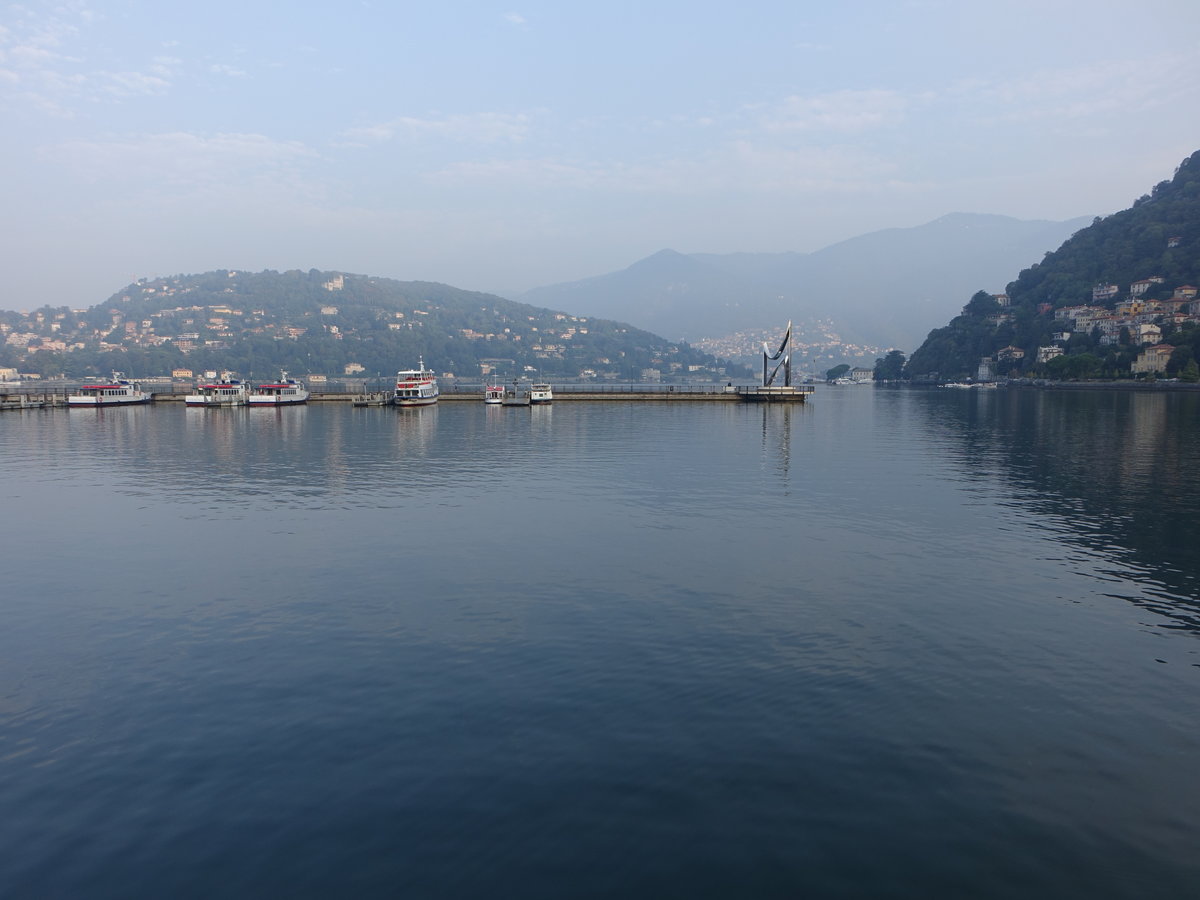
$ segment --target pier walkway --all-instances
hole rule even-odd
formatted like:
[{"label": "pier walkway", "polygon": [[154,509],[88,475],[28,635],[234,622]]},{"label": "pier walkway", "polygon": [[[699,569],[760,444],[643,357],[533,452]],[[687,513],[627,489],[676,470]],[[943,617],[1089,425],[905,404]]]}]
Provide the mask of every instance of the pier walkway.
[{"label": "pier walkway", "polygon": [[[811,385],[792,387],[762,387],[751,385],[654,385],[637,384],[621,385],[569,384],[553,386],[554,402],[738,402],[801,403],[811,396],[813,389]],[[65,407],[67,395],[77,390],[74,386],[52,387],[41,384],[35,389],[4,394],[0,409],[17,409]],[[343,402],[353,403],[367,396],[389,395],[390,391],[376,389],[371,391],[338,389],[330,390],[310,390],[309,403]],[[483,402],[483,385],[472,384],[442,386],[439,402]],[[189,385],[146,385],[151,388],[163,387],[152,394],[153,402],[182,403],[193,388]]]}]

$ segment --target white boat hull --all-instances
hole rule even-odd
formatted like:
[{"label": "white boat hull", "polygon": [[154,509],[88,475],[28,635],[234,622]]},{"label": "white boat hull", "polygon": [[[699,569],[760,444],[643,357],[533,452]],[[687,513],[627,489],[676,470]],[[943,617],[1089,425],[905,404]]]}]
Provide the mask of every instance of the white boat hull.
[{"label": "white boat hull", "polygon": [[249,400],[249,405],[254,407],[271,406],[298,405],[307,403],[308,395],[306,394],[302,397],[261,397],[251,396]]},{"label": "white boat hull", "polygon": [[80,388],[80,393],[68,396],[67,401],[68,407],[80,407],[87,408],[141,404],[149,402],[152,398],[151,394],[140,389],[140,384],[120,379],[120,373],[114,373],[114,381],[110,383],[85,385]]},{"label": "white boat hull", "polygon": [[151,397],[148,393],[143,395],[127,399],[123,398],[111,398],[69,395],[67,402],[69,407],[80,408],[117,406],[145,404],[151,401]]},{"label": "white boat hull", "polygon": [[436,404],[439,396],[435,395],[431,397],[397,397],[393,398],[393,405],[400,407],[413,407],[428,406]]}]

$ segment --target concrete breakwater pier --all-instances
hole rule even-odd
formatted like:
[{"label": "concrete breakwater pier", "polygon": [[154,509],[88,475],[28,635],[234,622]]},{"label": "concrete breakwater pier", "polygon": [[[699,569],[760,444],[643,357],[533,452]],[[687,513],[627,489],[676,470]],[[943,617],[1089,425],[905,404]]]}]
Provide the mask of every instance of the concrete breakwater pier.
[{"label": "concrete breakwater pier", "polygon": [[[553,386],[554,402],[601,402],[622,401],[645,402],[803,402],[812,394],[813,388],[809,386],[790,388],[749,386],[679,385],[650,386],[644,385],[557,385]],[[441,387],[439,402],[469,402],[482,403],[484,392],[483,385],[453,385]],[[391,392],[371,391],[310,391],[309,403],[342,402],[359,403],[366,396]],[[180,393],[154,393],[155,402],[182,402],[185,395]]]},{"label": "concrete breakwater pier", "polygon": [[[753,385],[648,385],[640,384],[618,385],[556,385],[553,389],[555,402],[734,402],[801,403],[813,394],[812,386],[765,387]],[[53,386],[40,385],[35,389],[8,392],[1,398],[0,409],[21,409],[67,407],[67,395],[76,391],[73,386]],[[362,390],[336,389],[310,392],[309,403],[354,403],[358,405],[385,405],[379,400],[390,399],[391,391],[382,389]],[[439,402],[482,402],[484,393],[483,385],[451,385],[442,387]],[[172,385],[168,389],[152,392],[152,401],[158,403],[183,403],[192,386]],[[375,399],[370,404],[361,402],[369,396]]]}]

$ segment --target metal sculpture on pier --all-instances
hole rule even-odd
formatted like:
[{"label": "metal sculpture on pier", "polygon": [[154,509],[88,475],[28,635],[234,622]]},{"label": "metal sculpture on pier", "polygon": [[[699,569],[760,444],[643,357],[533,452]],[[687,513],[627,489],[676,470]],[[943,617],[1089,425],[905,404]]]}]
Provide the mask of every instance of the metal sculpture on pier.
[{"label": "metal sculpture on pier", "polygon": [[[770,354],[768,344],[763,341],[763,380],[762,384],[764,388],[772,386],[780,368],[784,369],[784,387],[791,387],[791,377],[790,354],[784,354],[789,345],[792,331],[792,322],[789,321],[785,335],[778,350],[775,354]],[[768,376],[768,363],[778,360],[782,360],[775,367]]]}]

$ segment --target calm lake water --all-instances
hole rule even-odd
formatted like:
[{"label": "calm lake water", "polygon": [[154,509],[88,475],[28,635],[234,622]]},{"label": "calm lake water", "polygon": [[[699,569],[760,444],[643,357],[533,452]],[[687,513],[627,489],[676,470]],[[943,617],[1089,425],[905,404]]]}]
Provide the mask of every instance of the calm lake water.
[{"label": "calm lake water", "polygon": [[459,403],[408,411],[324,405],[278,410],[188,410],[179,406],[0,413],[4,567],[0,658],[0,895],[16,897],[638,897],[1131,898],[1200,896],[1200,399],[1192,395],[822,388],[806,407],[707,404],[565,403],[522,411]]}]

